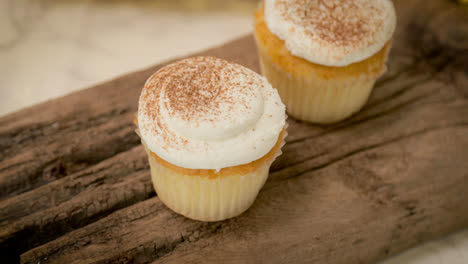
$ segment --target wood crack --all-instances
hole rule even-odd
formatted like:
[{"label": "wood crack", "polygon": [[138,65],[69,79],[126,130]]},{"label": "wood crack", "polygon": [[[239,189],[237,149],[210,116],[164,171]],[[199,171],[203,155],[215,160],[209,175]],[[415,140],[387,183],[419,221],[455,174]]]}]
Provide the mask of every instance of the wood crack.
[{"label": "wood crack", "polygon": [[[71,174],[79,171],[88,166],[93,165],[110,158],[135,146],[140,144],[140,140],[134,132],[134,126],[129,119],[125,118],[123,125],[114,124],[118,127],[112,128],[95,137],[90,140],[85,134],[76,139],[72,146],[62,146],[52,141],[50,145],[45,148],[41,145],[36,149],[42,154],[29,154],[19,158],[3,160],[0,164],[0,170],[7,173],[0,176],[0,197],[10,196],[23,193]],[[76,136],[67,132],[63,137],[68,138],[75,138]],[[99,118],[103,124],[111,115]],[[70,142],[62,142],[66,145]]]},{"label": "wood crack", "polygon": [[[82,172],[70,175],[69,179],[63,179],[43,186],[27,193],[5,200],[1,207],[0,240],[6,248],[0,247],[0,251],[8,251],[13,247],[18,252],[23,252],[31,246],[46,242],[76,228],[84,226],[110,214],[115,211],[151,197],[155,195],[147,170],[148,166],[143,148],[139,146],[103,162]],[[138,161],[129,159],[127,157],[141,157]],[[32,208],[26,212],[27,207]],[[129,181],[121,181],[128,178]],[[96,190],[90,193],[89,190]]]},{"label": "wood crack", "polygon": [[[404,140],[409,138],[439,130],[449,129],[468,126],[468,123],[461,123],[445,126],[434,127],[415,132],[395,138],[378,143],[363,147],[357,149],[340,156],[332,159],[324,163],[314,166],[303,171],[298,174],[283,178],[279,181],[285,181],[302,176],[311,172],[323,169],[329,166],[361,153],[387,145],[393,143]],[[318,155],[297,164],[303,164],[308,161],[312,160],[321,155]]]}]

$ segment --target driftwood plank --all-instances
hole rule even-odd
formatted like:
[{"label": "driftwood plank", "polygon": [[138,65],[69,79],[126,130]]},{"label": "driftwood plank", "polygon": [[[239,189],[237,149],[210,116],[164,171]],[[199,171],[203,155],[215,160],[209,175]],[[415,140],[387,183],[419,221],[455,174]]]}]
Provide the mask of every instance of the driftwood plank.
[{"label": "driftwood plank", "polygon": [[2,220],[0,230],[1,243],[12,246],[17,250],[27,249],[59,236],[96,220],[116,210],[146,199],[155,195],[150,179],[147,174],[147,160],[142,147],[138,146],[124,153],[118,155],[90,168],[38,188],[33,191],[12,197],[1,204],[0,211]]},{"label": "driftwood plank", "polygon": [[[238,218],[216,223],[200,223],[177,215],[163,206],[152,190],[145,154],[133,132],[132,120],[141,87],[148,76],[161,66],[134,73],[86,90],[0,118],[0,255],[9,256],[8,260],[26,263],[98,263],[107,262],[132,263],[224,262],[321,263],[372,263],[419,243],[468,226],[468,111],[468,15],[450,1],[395,0],[399,19],[389,63],[389,71],[378,83],[366,107],[358,114],[338,124],[318,127],[290,120],[289,134],[283,155],[273,164],[270,177],[252,208]],[[255,46],[251,35],[223,46],[203,53],[237,62],[258,71]]]},{"label": "driftwood plank", "polygon": [[[134,134],[134,127],[127,121],[134,113],[129,105],[115,102],[115,98],[109,98],[102,102],[95,100],[95,98],[69,97],[71,100],[59,100],[53,101],[40,107],[34,107],[6,117],[0,121],[0,180],[0,197],[10,196],[24,192],[60,178],[99,162],[139,144],[139,139]],[[93,98],[93,103],[89,102]]]},{"label": "driftwood plank", "polygon": [[[0,119],[0,142],[2,149],[0,163],[0,194],[3,198],[0,203],[0,256],[11,256],[11,261],[19,261],[19,254],[71,231],[93,222],[118,209],[140,201],[154,195],[147,167],[146,156],[134,131],[133,117],[137,109],[138,96],[146,79],[163,65],[159,65],[68,96],[29,108]],[[222,57],[226,49],[232,50],[225,59],[240,62],[244,61],[253,66],[256,62],[255,57],[245,59],[244,51],[252,48],[253,41],[250,36],[229,45],[207,51],[205,55]],[[137,182],[141,183],[137,189],[132,185]],[[82,121],[73,120],[77,114]],[[21,149],[19,144],[24,144],[25,148]],[[18,166],[16,160],[22,160]]]}]

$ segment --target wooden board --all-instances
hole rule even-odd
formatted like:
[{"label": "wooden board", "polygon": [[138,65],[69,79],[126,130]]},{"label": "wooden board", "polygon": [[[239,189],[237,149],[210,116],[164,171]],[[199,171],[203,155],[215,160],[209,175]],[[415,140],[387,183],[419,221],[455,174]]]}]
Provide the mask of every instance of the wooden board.
[{"label": "wooden board", "polygon": [[[160,202],[152,187],[145,154],[134,131],[132,119],[137,107],[138,96],[145,81],[160,65],[0,118],[0,256],[8,262],[39,263],[181,263],[189,262],[248,263],[373,263],[424,241],[435,238],[468,226],[468,15],[452,1],[395,0],[399,21],[389,62],[389,71],[379,81],[368,103],[360,113],[341,123],[328,126],[314,126],[289,119],[289,134],[283,155],[274,162],[268,180],[251,209],[239,217],[222,222],[206,223],[189,220],[170,211]],[[202,53],[236,62],[258,71],[255,45],[251,35]]]}]

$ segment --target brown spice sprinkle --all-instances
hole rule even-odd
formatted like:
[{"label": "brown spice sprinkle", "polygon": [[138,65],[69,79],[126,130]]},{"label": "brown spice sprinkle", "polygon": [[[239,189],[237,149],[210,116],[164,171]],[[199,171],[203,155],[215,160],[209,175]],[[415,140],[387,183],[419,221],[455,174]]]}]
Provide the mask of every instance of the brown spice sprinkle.
[{"label": "brown spice sprinkle", "polygon": [[368,45],[372,40],[376,32],[384,24],[384,11],[377,2],[376,0],[277,0],[274,7],[279,10],[284,18],[305,29],[305,33],[310,37],[323,42],[337,46],[351,46],[359,42]]},{"label": "brown spice sprinkle", "polygon": [[176,134],[168,128],[167,122],[161,115],[161,107],[165,108],[171,117],[177,117],[188,122],[213,122],[225,118],[237,118],[228,115],[231,110],[235,107],[243,106],[242,111],[249,111],[251,107],[241,98],[251,98],[255,96],[254,86],[259,87],[264,85],[261,79],[253,72],[241,66],[221,59],[210,57],[195,57],[179,61],[163,68],[150,77],[142,91],[140,99],[140,109],[146,117],[150,118],[152,122],[141,122],[143,129],[151,130],[163,138],[166,145],[161,147],[166,148],[170,147],[174,148],[187,147],[187,139]]}]

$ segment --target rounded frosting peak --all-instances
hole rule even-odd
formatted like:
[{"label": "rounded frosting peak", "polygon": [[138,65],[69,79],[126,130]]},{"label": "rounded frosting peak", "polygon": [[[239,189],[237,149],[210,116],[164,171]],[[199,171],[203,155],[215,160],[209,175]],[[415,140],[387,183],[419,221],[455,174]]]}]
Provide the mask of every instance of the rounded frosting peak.
[{"label": "rounded frosting peak", "polygon": [[265,0],[264,11],[265,21],[270,31],[284,41],[287,48],[293,55],[303,58],[313,63],[331,66],[345,66],[368,58],[380,50],[391,38],[396,26],[396,16],[393,3],[389,0]]},{"label": "rounded frosting peak", "polygon": [[180,167],[192,169],[218,169],[248,163],[267,154],[275,144],[285,124],[285,108],[278,95],[265,78],[242,66],[212,57],[194,57],[177,62],[161,69],[148,79],[141,93],[138,112],[138,125],[142,139],[149,149],[165,160]]}]

